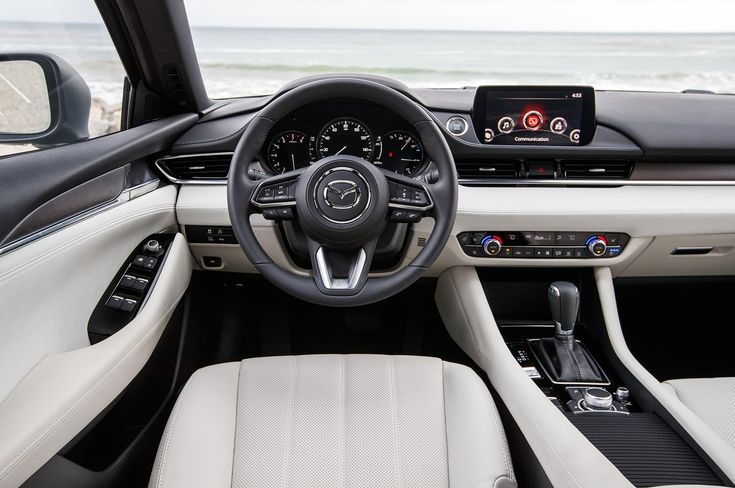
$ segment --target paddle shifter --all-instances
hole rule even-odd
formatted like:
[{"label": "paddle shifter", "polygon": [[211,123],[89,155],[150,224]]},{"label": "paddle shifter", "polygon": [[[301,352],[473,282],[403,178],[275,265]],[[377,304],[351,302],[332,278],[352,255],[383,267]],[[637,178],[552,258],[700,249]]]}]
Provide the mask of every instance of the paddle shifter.
[{"label": "paddle shifter", "polygon": [[578,288],[572,282],[553,282],[548,289],[548,296],[551,313],[555,326],[554,337],[541,339],[530,345],[553,383],[604,383],[604,376],[600,368],[592,356],[574,338],[574,328],[578,317],[580,300]]}]

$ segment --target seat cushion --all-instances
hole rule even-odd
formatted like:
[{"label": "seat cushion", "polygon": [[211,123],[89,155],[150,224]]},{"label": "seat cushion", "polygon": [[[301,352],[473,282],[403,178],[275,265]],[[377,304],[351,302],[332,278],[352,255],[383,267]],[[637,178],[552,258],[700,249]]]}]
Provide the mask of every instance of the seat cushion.
[{"label": "seat cushion", "polygon": [[424,357],[363,355],[315,355],[259,358],[202,368],[192,377],[182,391],[164,433],[149,486],[154,487],[246,487],[251,488],[408,487],[435,488],[450,487],[515,487],[515,482],[505,435],[491,396],[481,379],[468,367]]},{"label": "seat cushion", "polygon": [[664,385],[674,392],[680,401],[704,422],[708,426],[731,446],[735,448],[735,378],[697,378],[695,379],[681,379],[665,381]]}]

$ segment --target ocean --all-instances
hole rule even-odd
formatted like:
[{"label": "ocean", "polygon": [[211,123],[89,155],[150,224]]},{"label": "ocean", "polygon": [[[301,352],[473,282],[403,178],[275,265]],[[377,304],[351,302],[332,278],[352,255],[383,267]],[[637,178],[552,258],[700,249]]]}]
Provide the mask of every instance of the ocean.
[{"label": "ocean", "polygon": [[[486,84],[582,84],[604,89],[675,91],[702,89],[735,94],[735,34],[576,34],[414,31],[274,29],[193,27],[193,35],[208,94],[215,98],[268,94],[298,77],[328,72],[363,72],[393,77],[411,87],[456,87]],[[108,104],[119,103],[122,90],[123,71],[103,25],[81,24],[0,23],[0,51],[34,50],[50,51],[66,59],[80,71],[90,86],[94,97]]]}]

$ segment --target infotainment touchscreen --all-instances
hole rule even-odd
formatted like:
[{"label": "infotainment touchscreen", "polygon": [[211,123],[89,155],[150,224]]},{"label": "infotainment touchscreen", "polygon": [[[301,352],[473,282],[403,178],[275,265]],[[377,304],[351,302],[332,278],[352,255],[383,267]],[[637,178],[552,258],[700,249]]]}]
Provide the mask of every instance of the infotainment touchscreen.
[{"label": "infotainment touchscreen", "polygon": [[486,86],[477,88],[473,112],[473,118],[478,137],[483,144],[512,145],[543,145],[558,146],[583,145],[589,142],[594,135],[595,123],[594,89],[590,87],[567,86]]}]

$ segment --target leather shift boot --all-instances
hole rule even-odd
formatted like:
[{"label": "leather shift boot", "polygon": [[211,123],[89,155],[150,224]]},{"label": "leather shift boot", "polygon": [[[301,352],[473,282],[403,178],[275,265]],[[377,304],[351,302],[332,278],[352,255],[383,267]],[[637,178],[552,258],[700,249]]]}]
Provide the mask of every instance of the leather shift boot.
[{"label": "leather shift boot", "polygon": [[594,359],[575,341],[573,336],[565,337],[544,338],[530,344],[534,351],[553,381],[558,382],[580,383],[605,382],[601,370]]}]

